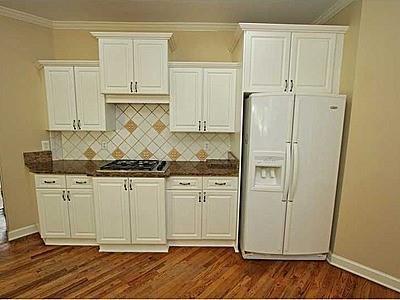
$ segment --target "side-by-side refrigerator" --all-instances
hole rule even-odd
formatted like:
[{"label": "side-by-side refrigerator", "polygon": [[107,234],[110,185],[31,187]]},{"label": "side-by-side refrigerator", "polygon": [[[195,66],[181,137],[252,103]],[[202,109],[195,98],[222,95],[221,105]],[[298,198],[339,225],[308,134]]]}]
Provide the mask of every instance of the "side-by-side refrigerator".
[{"label": "side-by-side refrigerator", "polygon": [[324,259],[329,249],[337,183],[346,96],[288,95],[260,94],[251,94],[245,101],[245,108],[243,146],[242,205],[241,232],[241,254],[246,258],[287,259]]}]

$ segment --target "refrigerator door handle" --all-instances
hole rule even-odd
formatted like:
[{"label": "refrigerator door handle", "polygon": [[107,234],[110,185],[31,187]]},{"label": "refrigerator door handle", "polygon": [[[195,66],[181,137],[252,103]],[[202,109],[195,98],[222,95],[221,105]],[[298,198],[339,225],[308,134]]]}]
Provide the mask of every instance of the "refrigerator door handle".
[{"label": "refrigerator door handle", "polygon": [[293,152],[293,174],[289,191],[288,201],[291,202],[293,202],[294,194],[297,186],[298,172],[299,157],[298,144],[297,142],[293,142],[292,146]]},{"label": "refrigerator door handle", "polygon": [[291,176],[290,177],[291,169],[291,162],[292,164],[291,157],[291,143],[286,143],[286,153],[285,171],[284,186],[283,197],[282,201],[285,202],[288,200],[288,196]]}]

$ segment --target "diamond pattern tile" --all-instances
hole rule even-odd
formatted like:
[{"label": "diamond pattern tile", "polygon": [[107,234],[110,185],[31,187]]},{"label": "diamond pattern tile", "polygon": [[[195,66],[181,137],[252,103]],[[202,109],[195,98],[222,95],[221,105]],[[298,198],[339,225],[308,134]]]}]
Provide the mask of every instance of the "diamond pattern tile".
[{"label": "diamond pattern tile", "polygon": [[[50,137],[51,147],[54,159],[126,159],[190,160],[196,161],[211,158],[222,159],[227,158],[227,150],[230,146],[230,134],[169,132],[169,106],[164,104],[117,104],[116,109],[116,131],[100,132],[96,131],[90,132],[51,132]],[[205,152],[205,143],[209,144]]]}]

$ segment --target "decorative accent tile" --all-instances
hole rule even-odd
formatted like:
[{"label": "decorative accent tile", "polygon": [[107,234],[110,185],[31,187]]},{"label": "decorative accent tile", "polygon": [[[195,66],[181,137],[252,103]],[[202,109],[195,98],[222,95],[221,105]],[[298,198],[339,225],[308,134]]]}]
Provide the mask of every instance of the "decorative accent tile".
[{"label": "decorative accent tile", "polygon": [[136,130],[138,126],[133,120],[129,120],[124,126],[130,133],[132,133]]},{"label": "decorative accent tile", "polygon": [[142,159],[150,159],[153,155],[153,153],[146,148],[139,154]]},{"label": "decorative accent tile", "polygon": [[96,156],[96,152],[90,147],[88,148],[87,149],[84,153],[83,153],[86,158],[90,160],[91,160]]},{"label": "decorative accent tile", "polygon": [[169,153],[168,152],[168,157],[173,161],[175,161],[182,155],[174,148],[173,147]]},{"label": "decorative accent tile", "polygon": [[121,149],[117,148],[112,152],[112,155],[115,160],[116,159],[121,159],[123,158],[125,154]]},{"label": "decorative accent tile", "polygon": [[196,157],[201,161],[207,160],[205,159],[208,157],[208,153],[203,149],[199,150],[196,154]]},{"label": "decorative accent tile", "polygon": [[[89,159],[135,159],[186,160],[198,161],[208,158],[227,159],[227,151],[230,146],[230,134],[169,132],[169,105],[161,104],[117,104],[116,109],[116,130],[104,132],[95,131],[89,132],[51,132],[50,137],[53,159]],[[209,144],[206,152],[204,149],[205,143]]]},{"label": "decorative accent tile", "polygon": [[153,125],[153,128],[160,134],[166,127],[166,126],[161,120],[157,120]]}]

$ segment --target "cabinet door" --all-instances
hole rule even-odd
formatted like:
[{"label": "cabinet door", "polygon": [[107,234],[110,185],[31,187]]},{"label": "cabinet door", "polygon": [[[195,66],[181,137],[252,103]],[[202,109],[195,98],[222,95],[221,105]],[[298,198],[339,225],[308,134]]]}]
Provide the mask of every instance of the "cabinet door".
[{"label": "cabinet door", "polygon": [[212,191],[208,190],[203,193],[205,194],[202,211],[202,237],[205,239],[226,239],[231,240],[235,239],[236,233],[236,221],[237,199],[237,191]]},{"label": "cabinet door", "polygon": [[94,198],[96,218],[96,225],[97,241],[102,244],[130,244],[131,240],[130,232],[129,193],[127,190],[127,178],[94,178]]},{"label": "cabinet door", "polygon": [[171,90],[170,109],[170,130],[173,131],[196,132],[202,130],[202,88],[203,73],[201,68],[172,68],[170,71],[170,85]]},{"label": "cabinet door", "polygon": [[45,67],[45,77],[47,98],[48,118],[48,122],[49,130],[74,130],[73,124],[76,119],[75,89],[74,82],[74,74],[73,67]]},{"label": "cabinet door", "polygon": [[68,212],[68,204],[66,200],[66,195],[64,190],[58,189],[37,189],[37,197],[39,214],[41,233],[42,238],[70,238],[70,228]]},{"label": "cabinet door", "polygon": [[76,97],[78,121],[78,126],[83,130],[106,130],[105,117],[105,100],[100,91],[99,68],[97,67],[75,67],[75,77]]},{"label": "cabinet door", "polygon": [[291,32],[247,32],[245,35],[244,58],[244,92],[284,92],[287,85],[289,67],[290,47],[290,42]]},{"label": "cabinet door", "polygon": [[99,39],[99,51],[100,71],[101,87],[102,93],[115,94],[128,94],[133,92],[132,86],[133,84],[133,44],[131,39]]},{"label": "cabinet door", "polygon": [[335,51],[336,35],[329,33],[293,33],[292,37],[290,77],[290,80],[293,80],[294,86],[293,91],[297,93],[332,93],[333,77],[334,69]]},{"label": "cabinet door", "polygon": [[137,87],[135,88],[135,92],[141,94],[168,94],[168,47],[167,40],[134,40],[134,76]]},{"label": "cabinet door", "polygon": [[177,191],[167,191],[167,233],[168,239],[201,239],[201,221],[202,199],[202,193],[199,191],[194,191],[190,190],[188,191],[181,190]]},{"label": "cabinet door", "polygon": [[163,178],[135,178],[130,180],[130,188],[131,218],[132,242],[136,244],[166,244],[165,197],[165,184]]},{"label": "cabinet door", "polygon": [[236,70],[228,69],[204,69],[204,91],[203,126],[203,131],[212,132],[234,132],[235,116],[236,90]]},{"label": "cabinet door", "polygon": [[86,190],[83,189],[79,190],[71,190],[67,192],[68,200],[71,235],[72,238],[94,239],[96,238],[95,227],[94,204],[93,201],[93,192],[90,188]]}]

